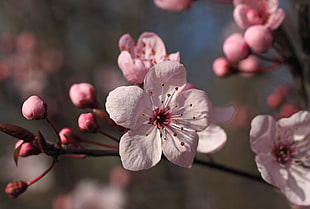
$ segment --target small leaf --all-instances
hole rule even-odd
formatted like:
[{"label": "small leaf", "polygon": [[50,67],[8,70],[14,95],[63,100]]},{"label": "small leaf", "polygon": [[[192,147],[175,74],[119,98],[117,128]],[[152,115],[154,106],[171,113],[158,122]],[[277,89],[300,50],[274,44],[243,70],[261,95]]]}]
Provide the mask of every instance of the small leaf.
[{"label": "small leaf", "polygon": [[40,148],[41,152],[45,152],[46,148],[46,141],[44,137],[41,133],[42,132],[38,131],[37,140],[38,144]]},{"label": "small leaf", "polygon": [[23,140],[25,142],[30,142],[35,139],[36,136],[33,133],[26,129],[21,127],[9,124],[1,123],[0,124],[0,131],[16,138]]},{"label": "small leaf", "polygon": [[16,166],[18,165],[19,154],[23,144],[22,142],[15,150],[14,153],[14,155],[13,155]]}]

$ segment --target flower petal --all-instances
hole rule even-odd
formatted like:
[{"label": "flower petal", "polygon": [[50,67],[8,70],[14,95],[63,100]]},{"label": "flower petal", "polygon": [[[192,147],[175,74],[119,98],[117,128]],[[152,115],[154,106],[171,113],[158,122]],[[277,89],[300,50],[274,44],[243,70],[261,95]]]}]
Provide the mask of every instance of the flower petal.
[{"label": "flower petal", "polygon": [[120,150],[119,150],[121,158],[124,168],[129,170],[136,171],[150,168],[157,164],[160,160],[162,154],[161,141],[158,130],[154,127],[150,125],[143,125],[138,129],[134,130],[130,130],[121,137],[120,144]]},{"label": "flower petal", "polygon": [[190,89],[185,91],[180,94],[178,94],[174,101],[175,106],[171,107],[171,112],[176,116],[177,120],[176,124],[185,128],[190,129],[194,131],[202,131],[208,126],[209,122],[209,117],[211,109],[211,103],[208,98],[206,92],[196,89]]},{"label": "flower petal", "polygon": [[264,153],[272,151],[272,142],[277,139],[276,138],[276,123],[274,119],[270,116],[266,115],[259,115],[254,118],[251,123],[250,137],[250,141],[252,150],[256,153],[260,153],[262,152]]},{"label": "flower petal", "polygon": [[242,4],[238,4],[240,5],[236,6],[233,12],[233,16],[236,23],[240,28],[245,29],[249,27],[250,25],[247,18],[247,13],[250,8],[246,5]]},{"label": "flower petal", "polygon": [[281,189],[286,187],[286,181],[288,177],[288,173],[286,169],[280,166],[280,164],[275,160],[274,156],[270,153],[262,153],[257,155],[255,159],[257,166],[258,169],[261,174],[262,178],[267,182]]},{"label": "flower petal", "polygon": [[137,80],[137,75],[135,71],[133,60],[130,54],[126,51],[122,51],[118,57],[118,65],[119,67],[122,71],[124,76],[129,82],[133,82]]},{"label": "flower petal", "polygon": [[289,173],[287,182],[287,186],[283,188],[281,188],[281,190],[285,195],[289,201],[297,205],[310,205],[310,174],[308,169],[303,168],[299,166],[293,166],[289,169]]},{"label": "flower petal", "polygon": [[235,112],[236,112],[234,107],[232,106],[228,107],[216,107],[212,108],[211,116],[210,120],[211,122],[216,124],[226,122],[232,119],[233,116]]},{"label": "flower petal", "polygon": [[145,95],[142,89],[136,86],[121,86],[111,91],[107,97],[106,102],[106,109],[110,116],[117,124],[126,128],[133,129],[141,125],[145,119],[144,117],[141,117],[141,115],[145,110],[147,108],[151,108],[145,99]]},{"label": "flower petal", "polygon": [[170,54],[169,53],[168,59],[173,61],[177,61],[180,62],[180,53],[178,52]]},{"label": "flower petal", "polygon": [[131,34],[126,34],[122,35],[122,36],[119,41],[119,47],[121,51],[125,50],[130,53],[131,57],[134,58],[135,48],[134,50],[135,46],[135,45],[133,40],[131,36],[129,35]]},{"label": "flower petal", "polygon": [[164,129],[162,133],[164,139],[165,138],[166,138],[162,143],[163,152],[166,158],[171,162],[179,166],[186,167],[191,167],[192,164],[195,156],[198,144],[198,137],[197,133],[188,131],[182,131],[175,129],[171,128],[173,129],[169,130]]},{"label": "flower petal", "polygon": [[147,59],[154,58],[155,56],[155,60],[158,61],[164,56],[166,55],[166,51],[164,43],[160,37],[156,34],[151,32],[145,32],[143,33],[142,33],[138,40],[137,47],[137,49],[143,51],[144,57]]},{"label": "flower petal", "polygon": [[270,29],[273,30],[279,27],[280,25],[283,21],[285,17],[285,13],[283,9],[278,9],[270,15],[268,19],[268,20],[265,25]]},{"label": "flower petal", "polygon": [[144,84],[144,88],[147,93],[152,91],[153,95],[153,100],[155,104],[159,106],[164,98],[168,93],[172,95],[176,90],[175,90],[177,86],[181,90],[185,86],[186,82],[186,71],[183,65],[176,61],[164,61],[160,63],[153,66],[150,70],[145,77]]},{"label": "flower petal", "polygon": [[200,132],[197,132],[199,137],[199,141],[197,149],[197,152],[209,154],[215,153],[216,152],[223,148],[227,140],[227,137],[225,131],[220,127],[214,124],[210,124],[206,129]]}]

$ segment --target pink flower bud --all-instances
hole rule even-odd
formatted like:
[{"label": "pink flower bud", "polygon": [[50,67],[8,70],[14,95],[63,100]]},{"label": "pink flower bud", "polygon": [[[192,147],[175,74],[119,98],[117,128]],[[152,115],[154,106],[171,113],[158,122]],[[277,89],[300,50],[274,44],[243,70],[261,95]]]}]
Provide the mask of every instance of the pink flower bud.
[{"label": "pink flower bud", "polygon": [[165,10],[174,11],[179,11],[184,10],[190,8],[190,6],[192,2],[192,0],[154,0],[155,5],[160,8]]},{"label": "pink flower bud", "polygon": [[96,95],[96,90],[91,84],[87,83],[79,83],[77,84],[73,84],[70,89],[69,94],[72,102],[76,107],[81,108],[95,108],[99,106]]},{"label": "pink flower bud", "polygon": [[280,106],[284,100],[284,96],[278,93],[272,93],[274,94],[270,94],[267,98],[267,105],[272,108],[276,108]]},{"label": "pink flower bud", "polygon": [[263,21],[260,16],[258,12],[259,11],[257,11],[253,9],[249,9],[246,13],[247,21],[248,21],[250,25],[259,25],[263,23]]},{"label": "pink flower bud", "polygon": [[65,145],[74,145],[74,146],[78,144],[79,144],[80,140],[80,138],[78,134],[71,129],[69,128],[64,128],[59,132],[60,140],[61,138],[61,143]]},{"label": "pink flower bud", "polygon": [[5,189],[5,193],[11,198],[15,198],[17,197],[24,192],[25,192],[28,187],[28,184],[22,181],[14,181],[16,182],[12,182],[8,183]]},{"label": "pink flower bud", "polygon": [[78,125],[80,129],[81,130],[86,132],[90,132],[94,133],[97,132],[98,128],[98,125],[96,121],[95,115],[92,113],[84,113],[80,115],[78,119]]},{"label": "pink flower bud", "polygon": [[249,47],[256,51],[256,52],[263,53],[267,52],[271,47],[272,46],[273,38],[271,31],[266,27],[262,25],[257,25],[249,27],[245,32],[244,37],[244,38]]},{"label": "pink flower bud", "polygon": [[16,148],[22,144],[22,146],[19,152],[19,156],[24,157],[26,157],[30,155],[36,155],[41,153],[41,149],[38,146],[35,141],[31,142],[29,142],[23,143],[23,140],[19,140],[15,145],[15,149]]},{"label": "pink flower bud", "polygon": [[281,118],[284,117],[289,117],[300,110],[299,108],[292,104],[286,103],[288,104],[284,104],[281,106],[280,113],[279,113]]},{"label": "pink flower bud", "polygon": [[259,72],[260,68],[259,70],[259,63],[258,59],[254,56],[249,56],[249,57],[239,62],[239,70],[246,73],[254,73]]},{"label": "pink flower bud", "polygon": [[229,60],[233,62],[237,62],[243,59],[249,55],[249,49],[247,44],[244,39],[242,35],[238,33],[233,33],[235,34],[232,34],[224,41],[223,48],[224,53]]},{"label": "pink flower bud", "polygon": [[47,117],[47,106],[46,102],[42,100],[39,96],[31,96],[24,102],[22,108],[22,112],[23,116],[27,119],[33,119],[37,120],[44,119]]},{"label": "pink flower bud", "polygon": [[231,67],[230,67],[231,65],[229,61],[225,58],[223,57],[221,57],[214,60],[213,65],[213,70],[216,75],[220,77],[225,77],[232,74]]}]

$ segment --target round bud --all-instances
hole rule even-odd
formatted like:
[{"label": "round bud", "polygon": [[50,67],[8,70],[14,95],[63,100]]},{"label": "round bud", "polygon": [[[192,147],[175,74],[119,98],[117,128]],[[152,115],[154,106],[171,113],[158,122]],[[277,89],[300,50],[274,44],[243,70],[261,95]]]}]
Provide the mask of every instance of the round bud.
[{"label": "round bud", "polygon": [[62,144],[67,145],[75,145],[79,144],[80,140],[80,139],[79,135],[70,128],[62,128],[64,129],[60,130],[59,134],[60,138]]},{"label": "round bud", "polygon": [[225,55],[229,60],[233,62],[237,62],[243,59],[249,55],[249,49],[247,44],[244,39],[242,35],[238,33],[233,33],[235,34],[231,34],[224,42],[223,46],[223,50]]},{"label": "round bud", "polygon": [[192,0],[154,0],[155,5],[160,8],[166,10],[175,11],[179,11],[184,10],[190,8],[190,7]]},{"label": "round bud", "polygon": [[16,144],[15,143],[15,148],[19,147],[21,145],[20,151],[19,152],[19,156],[24,157],[26,157],[30,155],[36,155],[41,153],[41,149],[37,146],[36,141],[29,142],[23,143],[23,140],[18,140]]},{"label": "round bud", "polygon": [[98,128],[98,125],[96,121],[95,115],[92,113],[84,113],[80,115],[78,119],[78,125],[80,129],[81,130],[86,132],[90,132],[94,133],[97,132]]},{"label": "round bud", "polygon": [[272,93],[274,94],[270,94],[267,98],[267,105],[271,108],[276,108],[280,106],[283,102],[284,100],[284,96],[278,93]]},{"label": "round bud", "polygon": [[247,73],[254,73],[259,72],[260,68],[259,70],[259,62],[257,58],[253,56],[250,56],[245,59],[239,62],[239,66],[238,66],[240,71]]},{"label": "round bud", "polygon": [[230,75],[231,73],[230,67],[230,63],[226,58],[222,57],[221,57],[214,60],[213,65],[213,70],[216,75],[220,77],[224,77]]},{"label": "round bud", "polygon": [[70,98],[72,102],[76,107],[81,108],[95,108],[99,106],[96,95],[96,91],[95,87],[88,83],[79,83],[77,84],[73,84],[70,89],[69,92]]},{"label": "round bud", "polygon": [[271,31],[266,27],[262,25],[257,25],[249,27],[245,32],[244,37],[244,38],[249,47],[256,51],[256,52],[263,53],[267,52],[271,47],[272,46],[273,38]]},{"label": "round bud", "polygon": [[32,119],[36,120],[45,119],[47,116],[47,106],[46,102],[42,100],[39,96],[31,96],[23,103],[22,108],[22,112],[23,116],[27,119]]},{"label": "round bud", "polygon": [[257,10],[251,9],[249,9],[246,13],[247,21],[248,21],[250,25],[258,25],[263,23],[263,21],[259,14]]},{"label": "round bud", "polygon": [[22,181],[14,181],[16,182],[12,182],[8,183],[5,189],[5,193],[11,198],[15,198],[17,197],[24,192],[25,192],[28,187],[28,184]]}]

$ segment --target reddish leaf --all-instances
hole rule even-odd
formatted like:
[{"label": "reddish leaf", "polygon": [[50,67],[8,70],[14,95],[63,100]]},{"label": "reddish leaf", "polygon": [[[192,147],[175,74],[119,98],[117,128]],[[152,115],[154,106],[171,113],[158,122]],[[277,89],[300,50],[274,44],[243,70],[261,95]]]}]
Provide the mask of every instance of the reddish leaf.
[{"label": "reddish leaf", "polygon": [[13,155],[16,166],[18,165],[19,154],[23,144],[22,142],[15,150],[14,153],[14,155]]},{"label": "reddish leaf", "polygon": [[41,152],[45,152],[46,148],[46,141],[44,137],[41,133],[42,132],[38,131],[37,140],[39,146],[41,150]]},{"label": "reddish leaf", "polygon": [[36,137],[33,133],[26,129],[21,127],[9,124],[1,123],[0,124],[0,131],[16,138],[23,140],[25,142],[31,142]]}]

